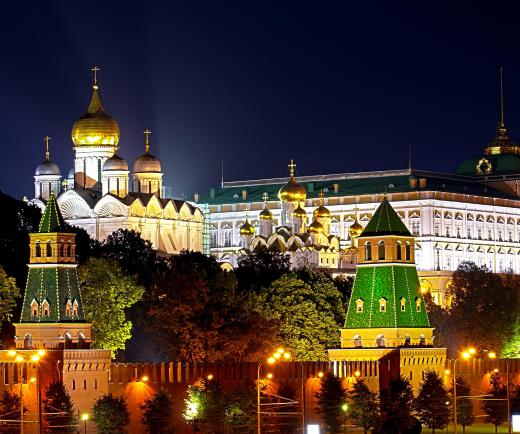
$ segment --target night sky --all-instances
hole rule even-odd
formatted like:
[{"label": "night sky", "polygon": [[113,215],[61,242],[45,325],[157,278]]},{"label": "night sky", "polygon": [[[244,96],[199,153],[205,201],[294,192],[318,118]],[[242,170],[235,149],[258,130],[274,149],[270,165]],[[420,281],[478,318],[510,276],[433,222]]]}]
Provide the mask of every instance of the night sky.
[{"label": "night sky", "polygon": [[100,83],[105,110],[118,120],[121,130],[120,153],[130,164],[144,150],[142,130],[150,127],[152,151],[161,158],[166,185],[171,185],[176,196],[202,191],[219,184],[222,158],[227,180],[285,176],[287,159],[295,158],[299,175],[405,168],[408,164],[408,146],[412,146],[414,168],[453,172],[463,159],[478,154],[494,136],[498,117],[498,66],[504,65],[506,124],[513,138],[520,141],[520,55],[519,12],[511,3],[487,2],[487,6],[467,2],[405,1],[359,2],[209,1],[164,2],[142,1],[12,1],[3,3],[0,31],[2,96],[0,100],[0,113],[3,136],[0,179],[0,189],[12,195],[33,197],[33,169],[44,158],[43,136],[52,136],[51,154],[65,176],[72,164],[71,125],[85,112],[91,93],[91,66],[101,66]]}]

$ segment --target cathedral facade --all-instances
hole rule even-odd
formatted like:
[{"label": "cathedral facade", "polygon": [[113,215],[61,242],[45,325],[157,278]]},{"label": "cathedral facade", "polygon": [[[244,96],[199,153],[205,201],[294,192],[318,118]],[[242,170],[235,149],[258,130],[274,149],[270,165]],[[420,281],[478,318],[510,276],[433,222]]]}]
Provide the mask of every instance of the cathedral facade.
[{"label": "cathedral facade", "polygon": [[91,99],[86,112],[72,125],[71,138],[73,143],[74,157],[73,167],[64,180],[60,168],[50,158],[49,137],[46,137],[46,159],[36,167],[34,178],[35,195],[33,202],[43,210],[52,192],[57,198],[57,202],[64,218],[69,224],[84,228],[93,239],[102,240],[119,228],[138,231],[143,238],[151,241],[154,248],[169,254],[179,253],[183,249],[203,251],[202,238],[204,216],[199,207],[190,202],[163,197],[162,168],[159,158],[152,154],[150,148],[150,130],[145,130],[145,152],[134,162],[131,173],[127,162],[119,154],[120,129],[117,121],[107,114],[102,104],[97,76],[98,69],[94,68],[94,79]]}]

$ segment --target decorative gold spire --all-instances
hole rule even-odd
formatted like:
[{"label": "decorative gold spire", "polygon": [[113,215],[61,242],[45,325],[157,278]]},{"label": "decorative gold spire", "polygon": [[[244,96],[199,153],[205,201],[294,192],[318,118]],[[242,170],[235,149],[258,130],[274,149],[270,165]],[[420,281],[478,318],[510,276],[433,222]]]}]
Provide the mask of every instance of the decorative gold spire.
[{"label": "decorative gold spire", "polygon": [[245,208],[245,218],[246,216],[245,222],[240,228],[240,235],[245,236],[243,235],[249,236],[253,236],[255,231],[254,232],[254,227],[249,223],[248,218],[248,206],[246,203]]},{"label": "decorative gold spire", "polygon": [[296,182],[295,177],[294,179],[296,165],[291,158],[289,165],[288,164],[289,170],[290,178],[287,184],[284,185],[280,190],[278,194],[279,199],[284,202],[301,202],[305,201],[306,197],[306,189]]},{"label": "decorative gold spire", "polygon": [[295,173],[296,164],[294,163],[293,159],[291,159],[289,165],[288,163],[289,173],[291,177],[294,177]]},{"label": "decorative gold spire", "polygon": [[325,194],[323,190],[320,190],[319,195],[318,195],[320,199],[320,206],[322,206],[324,202],[324,198]]},{"label": "decorative gold spire", "polygon": [[145,150],[146,154],[149,154],[150,148],[149,140],[149,136],[151,133],[152,132],[148,129],[147,128],[144,132],[145,136]]},{"label": "decorative gold spire", "polygon": [[50,154],[49,141],[52,139],[48,136],[45,136],[44,138],[46,149],[46,161],[50,161]]},{"label": "decorative gold spire", "polygon": [[314,211],[313,216],[314,219],[321,218],[330,218],[331,216],[330,212],[323,204],[324,202],[324,198],[325,194],[323,190],[320,190],[319,194],[320,202],[320,206]]},{"label": "decorative gold spire", "polygon": [[260,212],[260,216],[259,214],[261,220],[272,220],[273,216],[270,210],[268,210],[267,205],[267,201],[269,197],[269,194],[266,192],[265,191],[262,197],[264,202],[264,209]]}]

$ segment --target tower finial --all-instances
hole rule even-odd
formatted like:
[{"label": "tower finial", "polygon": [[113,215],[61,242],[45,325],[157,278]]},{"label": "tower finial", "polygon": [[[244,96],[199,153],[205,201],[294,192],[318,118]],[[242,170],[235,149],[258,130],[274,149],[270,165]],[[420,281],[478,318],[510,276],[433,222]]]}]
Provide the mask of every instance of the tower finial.
[{"label": "tower finial", "polygon": [[293,177],[295,173],[296,164],[295,164],[293,159],[291,159],[289,165],[288,164],[290,176]]},{"label": "tower finial", "polygon": [[504,104],[503,85],[503,67],[500,67],[500,119],[501,125],[503,128],[504,124]]},{"label": "tower finial", "polygon": [[264,207],[268,206],[267,205],[267,201],[269,197],[269,194],[266,192],[264,192],[262,197],[264,202]]},{"label": "tower finial", "polygon": [[94,66],[91,70],[93,73],[93,88],[96,89],[98,88],[97,73],[99,70],[100,72],[100,68],[96,66]]},{"label": "tower finial", "polygon": [[319,194],[320,202],[320,206],[323,205],[324,199],[325,194],[323,190],[320,190]]},{"label": "tower finial", "polygon": [[52,139],[48,136],[45,136],[44,139],[46,147],[46,161],[49,161],[50,159],[50,154],[49,141]]},{"label": "tower finial", "polygon": [[151,131],[148,129],[147,128],[144,132],[145,136],[145,151],[148,155],[150,149],[149,138],[150,133],[151,135]]}]

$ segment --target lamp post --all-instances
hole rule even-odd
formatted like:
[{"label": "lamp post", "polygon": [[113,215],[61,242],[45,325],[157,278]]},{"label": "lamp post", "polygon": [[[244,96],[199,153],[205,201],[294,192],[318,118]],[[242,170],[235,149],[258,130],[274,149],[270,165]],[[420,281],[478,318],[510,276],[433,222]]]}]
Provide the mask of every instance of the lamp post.
[{"label": "lamp post", "polygon": [[[258,434],[261,434],[261,405],[260,384],[261,368],[264,364],[264,360],[258,363],[257,374],[257,430]],[[275,363],[280,360],[285,360],[287,361],[291,359],[291,354],[284,349],[280,348],[270,356],[266,359],[267,363],[271,365]]]},{"label": "lamp post", "polygon": [[18,353],[14,350],[9,350],[8,355],[14,359],[19,365],[20,387],[20,433],[24,434],[24,417],[23,394],[23,385],[24,381],[23,374],[23,367],[22,363],[27,362],[33,363],[36,367],[37,375],[36,377],[37,389],[38,423],[38,433],[41,434],[42,422],[41,399],[40,377],[39,366],[40,358],[45,355],[45,351],[41,349],[36,352],[31,354]]},{"label": "lamp post", "polygon": [[[509,358],[505,358],[506,364],[506,383],[507,405],[507,430],[508,434],[511,434],[511,413],[510,390],[510,384],[509,375],[510,371]],[[492,359],[496,359],[496,353],[492,351],[489,351],[485,350],[488,354],[488,358]]]},{"label": "lamp post", "polygon": [[[454,434],[458,434],[457,413],[457,391],[456,393],[457,365],[458,359],[453,359],[453,391],[454,413]],[[462,352],[462,358],[465,360],[469,360],[476,352],[475,348],[472,347]]]},{"label": "lamp post", "polygon": [[87,413],[83,413],[81,417],[81,419],[84,423],[84,434],[88,433],[87,432],[87,422],[89,419],[89,414]]}]

